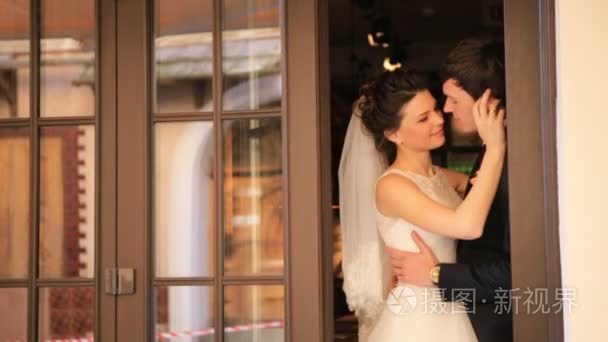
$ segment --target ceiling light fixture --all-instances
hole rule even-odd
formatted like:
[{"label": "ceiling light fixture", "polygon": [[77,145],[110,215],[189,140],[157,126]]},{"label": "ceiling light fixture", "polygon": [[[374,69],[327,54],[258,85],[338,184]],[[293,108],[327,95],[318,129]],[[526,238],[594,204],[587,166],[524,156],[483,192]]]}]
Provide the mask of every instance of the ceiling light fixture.
[{"label": "ceiling light fixture", "polygon": [[391,58],[390,57],[386,57],[384,60],[383,65],[384,69],[391,72],[396,70],[397,69],[402,67],[401,63],[398,62],[394,63],[391,62]]}]

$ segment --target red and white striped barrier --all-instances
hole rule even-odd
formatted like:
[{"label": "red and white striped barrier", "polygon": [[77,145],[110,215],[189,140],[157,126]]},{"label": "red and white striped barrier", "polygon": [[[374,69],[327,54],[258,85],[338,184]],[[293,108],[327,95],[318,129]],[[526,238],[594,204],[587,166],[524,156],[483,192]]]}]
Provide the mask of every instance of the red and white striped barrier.
[{"label": "red and white striped barrier", "polygon": [[[270,322],[258,323],[232,326],[228,326],[223,329],[225,333],[241,332],[277,328],[284,328],[284,321],[272,321]],[[214,328],[208,328],[206,329],[191,331],[179,331],[159,332],[157,335],[157,339],[170,339],[178,337],[198,337],[212,335],[216,332]],[[80,338],[56,339],[46,339],[46,342],[94,342],[93,337],[84,337]]]},{"label": "red and white striped barrier", "polygon": [[[284,327],[284,321],[271,321],[273,322],[257,323],[244,325],[230,326],[224,328],[224,332],[228,333],[249,331]],[[161,332],[157,334],[157,339],[169,339],[177,337],[196,337],[212,335],[216,332],[214,328],[209,328],[207,329],[192,331],[170,332]]]}]

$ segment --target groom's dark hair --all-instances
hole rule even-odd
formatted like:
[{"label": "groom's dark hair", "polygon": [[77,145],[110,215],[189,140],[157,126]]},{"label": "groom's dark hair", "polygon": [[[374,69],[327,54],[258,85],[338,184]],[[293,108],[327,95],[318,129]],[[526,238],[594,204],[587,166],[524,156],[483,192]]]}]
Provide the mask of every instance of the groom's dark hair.
[{"label": "groom's dark hair", "polygon": [[443,82],[451,78],[455,80],[458,84],[461,87],[475,99],[479,98],[487,88],[490,88],[494,97],[501,99],[505,104],[505,81],[504,44],[503,40],[491,37],[477,37],[463,40],[453,49],[449,53],[440,70],[440,76]]}]

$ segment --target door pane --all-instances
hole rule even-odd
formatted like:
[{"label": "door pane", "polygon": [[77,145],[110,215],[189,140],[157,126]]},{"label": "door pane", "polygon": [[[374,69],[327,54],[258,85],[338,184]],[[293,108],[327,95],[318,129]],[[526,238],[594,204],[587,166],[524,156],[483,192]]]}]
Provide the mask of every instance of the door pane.
[{"label": "door pane", "polygon": [[213,75],[213,45],[212,34],[213,22],[212,17],[213,13],[212,0],[156,0],[155,55],[155,68],[156,92],[155,111],[159,113],[168,113],[213,111],[212,95]]},{"label": "door pane", "polygon": [[171,286],[167,287],[157,287],[155,291],[155,305],[156,341],[205,342],[211,342],[215,340],[215,331],[214,327],[215,319],[215,294],[212,287],[206,286]]},{"label": "door pane", "polygon": [[281,118],[269,118],[267,119],[234,120],[224,121],[224,182],[223,186],[224,196],[223,210],[224,214],[225,254],[224,271],[226,275],[283,275],[284,243],[283,211]]},{"label": "door pane", "polygon": [[215,247],[215,184],[213,174],[214,141],[213,122],[200,122],[159,123],[155,125],[155,168],[154,172],[155,188],[155,197],[156,277],[204,277],[213,275]]},{"label": "door pane", "polygon": [[222,45],[223,69],[223,110],[255,110],[281,107],[282,86],[281,81],[281,41],[279,0],[224,0]]},{"label": "door pane", "polygon": [[53,288],[44,288],[40,289],[38,312],[39,325],[38,335],[40,341],[46,341],[50,339],[65,339],[77,341],[92,341],[94,328],[94,287],[55,287]]},{"label": "door pane", "polygon": [[27,308],[28,292],[26,288],[0,288],[0,311],[0,341],[20,341],[25,342],[27,337]]},{"label": "door pane", "polygon": [[40,234],[39,265],[41,277],[52,278],[72,277],[77,278],[92,278],[94,273],[95,221],[95,131],[92,125],[66,126],[46,127],[41,129],[40,170]]},{"label": "door pane", "polygon": [[41,117],[52,117],[91,116],[95,115],[95,58],[96,53],[95,42],[95,19],[94,0],[42,0],[42,20],[40,105]]},{"label": "door pane", "polygon": [[284,306],[284,287],[281,285],[255,285],[251,286],[225,286],[224,315],[224,340],[228,342],[273,342],[284,341],[284,321],[285,317]]},{"label": "door pane", "polygon": [[0,85],[0,118],[29,117],[30,78],[30,0],[0,0],[0,43]]},{"label": "door pane", "polygon": [[6,128],[0,129],[0,261],[0,278],[26,278],[28,274],[30,218],[30,145],[29,133],[31,129],[27,128]]}]

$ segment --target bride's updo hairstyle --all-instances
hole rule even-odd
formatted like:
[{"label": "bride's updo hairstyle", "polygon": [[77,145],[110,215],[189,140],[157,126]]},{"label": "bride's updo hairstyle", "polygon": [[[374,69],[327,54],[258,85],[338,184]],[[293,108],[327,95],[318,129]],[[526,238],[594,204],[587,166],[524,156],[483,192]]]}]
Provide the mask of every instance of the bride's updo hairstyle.
[{"label": "bride's updo hairstyle", "polygon": [[396,159],[396,145],[384,136],[399,129],[402,119],[400,112],[401,108],[407,104],[418,92],[428,89],[428,81],[425,74],[417,71],[396,69],[398,70],[391,72],[386,71],[381,74],[373,81],[363,86],[360,90],[360,99],[357,105],[358,109],[361,114],[362,121],[366,129],[373,137],[376,148],[385,158],[389,165]]}]

